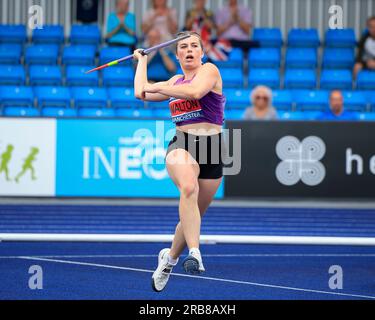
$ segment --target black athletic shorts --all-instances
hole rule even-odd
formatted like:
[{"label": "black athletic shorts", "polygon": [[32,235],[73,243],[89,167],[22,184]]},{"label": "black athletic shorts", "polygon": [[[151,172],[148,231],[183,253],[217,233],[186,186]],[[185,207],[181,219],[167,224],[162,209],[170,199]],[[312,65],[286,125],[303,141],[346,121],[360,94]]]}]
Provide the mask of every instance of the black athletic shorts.
[{"label": "black athletic shorts", "polygon": [[223,149],[222,142],[222,133],[206,136],[190,134],[176,129],[176,133],[169,143],[166,155],[173,150],[178,149],[183,149],[189,152],[199,165],[200,169],[199,179],[217,179],[223,176],[223,172],[222,149]]}]

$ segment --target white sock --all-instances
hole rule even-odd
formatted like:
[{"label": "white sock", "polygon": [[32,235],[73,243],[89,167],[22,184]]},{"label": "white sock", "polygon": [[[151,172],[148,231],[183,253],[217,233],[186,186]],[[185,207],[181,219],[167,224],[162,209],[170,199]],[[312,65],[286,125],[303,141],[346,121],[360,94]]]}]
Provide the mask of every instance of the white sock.
[{"label": "white sock", "polygon": [[168,256],[168,264],[173,265],[171,266],[175,266],[178,262],[178,257],[177,259],[173,259],[169,254]]},{"label": "white sock", "polygon": [[189,254],[192,255],[200,256],[201,254],[199,248],[192,248],[189,250]]}]

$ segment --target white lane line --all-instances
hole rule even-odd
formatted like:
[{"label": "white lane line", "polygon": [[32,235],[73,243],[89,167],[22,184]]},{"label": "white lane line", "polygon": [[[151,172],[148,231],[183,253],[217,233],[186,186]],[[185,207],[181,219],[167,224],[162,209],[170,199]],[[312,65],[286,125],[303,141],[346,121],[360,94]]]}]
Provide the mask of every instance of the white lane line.
[{"label": "white lane line", "polygon": [[[248,285],[262,287],[295,291],[316,293],[341,296],[361,298],[364,299],[375,299],[375,296],[370,296],[353,294],[333,292],[301,288],[282,286],[250,282],[210,277],[188,275],[184,274],[174,273],[172,275],[174,276],[199,279],[206,280],[231,283]],[[153,273],[153,270],[134,268],[108,265],[82,262],[62,260],[41,258],[34,257],[22,256],[20,259],[39,261],[53,262],[57,263],[96,267],[112,269],[124,270],[131,271],[147,273]]]},{"label": "white lane line", "polygon": [[[224,258],[239,257],[375,257],[375,253],[373,254],[319,254],[321,253],[306,254],[300,253],[302,254],[204,254],[203,257],[220,257]],[[137,255],[129,254],[125,254],[121,255],[33,255],[28,257],[53,258],[148,258],[157,257],[157,254],[141,254]],[[24,256],[0,256],[0,259],[16,259]]]}]

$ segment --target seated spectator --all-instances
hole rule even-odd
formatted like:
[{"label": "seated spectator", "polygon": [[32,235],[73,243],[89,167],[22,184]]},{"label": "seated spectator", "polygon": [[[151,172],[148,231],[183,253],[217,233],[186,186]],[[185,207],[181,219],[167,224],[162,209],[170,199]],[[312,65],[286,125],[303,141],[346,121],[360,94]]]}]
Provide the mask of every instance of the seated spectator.
[{"label": "seated spectator", "polygon": [[367,21],[367,25],[368,31],[364,34],[359,42],[358,47],[358,52],[355,66],[354,67],[354,78],[356,78],[358,73],[363,69],[371,70],[375,70],[375,16],[371,16]]},{"label": "seated spectator", "polygon": [[344,110],[343,100],[343,96],[340,90],[335,90],[331,92],[330,97],[330,110],[326,112],[325,112],[317,119],[320,120],[327,120],[331,121],[340,120],[357,120],[357,118],[354,113],[348,112]]},{"label": "seated spectator", "polygon": [[[148,56],[148,77],[150,81],[160,81],[167,80],[175,74],[177,68],[173,58],[176,55],[168,48],[163,48],[158,51],[151,52]],[[160,44],[162,39],[161,35],[157,29],[151,29],[147,35],[147,47],[151,47]]]},{"label": "seated spectator", "polygon": [[237,0],[228,0],[228,5],[225,6],[217,11],[215,18],[216,26],[217,24],[217,37],[229,40],[250,40],[250,34],[252,22],[252,15],[251,10],[244,6],[239,4]]},{"label": "seated spectator", "polygon": [[178,26],[176,9],[167,7],[167,0],[152,0],[153,8],[149,9],[145,14],[143,18],[142,29],[143,34],[147,35],[152,28],[158,30],[161,36],[161,42],[167,41],[173,38],[174,34],[177,32]]},{"label": "seated spectator", "polygon": [[109,14],[107,21],[107,32],[106,39],[110,45],[117,46],[130,46],[134,49],[136,42],[136,19],[134,14],[128,12],[129,6],[129,0],[116,0],[116,11]]},{"label": "seated spectator", "polygon": [[246,108],[244,115],[245,120],[278,120],[277,110],[272,106],[272,94],[271,89],[265,86],[256,86],[252,91],[250,97],[251,97],[252,107]]},{"label": "seated spectator", "polygon": [[195,0],[193,8],[187,12],[185,20],[185,30],[190,31],[194,31],[200,34],[202,30],[207,30],[207,32],[211,34],[216,29],[213,12],[205,8],[206,0]]}]

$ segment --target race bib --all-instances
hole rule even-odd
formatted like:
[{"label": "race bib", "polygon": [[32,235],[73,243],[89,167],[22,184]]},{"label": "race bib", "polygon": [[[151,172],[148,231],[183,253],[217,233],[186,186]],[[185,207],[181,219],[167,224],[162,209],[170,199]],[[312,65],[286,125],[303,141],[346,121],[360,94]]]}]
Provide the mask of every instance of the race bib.
[{"label": "race bib", "polygon": [[176,123],[197,118],[202,116],[202,108],[199,101],[197,100],[170,99],[169,105],[172,118],[172,122]]}]

